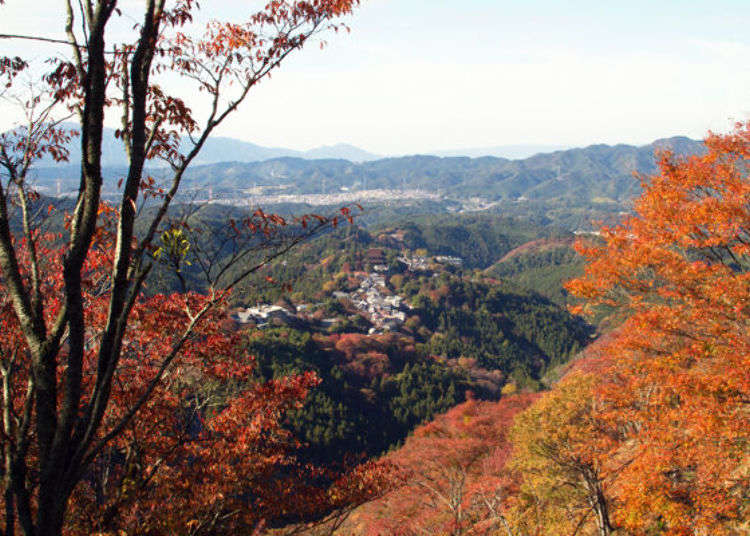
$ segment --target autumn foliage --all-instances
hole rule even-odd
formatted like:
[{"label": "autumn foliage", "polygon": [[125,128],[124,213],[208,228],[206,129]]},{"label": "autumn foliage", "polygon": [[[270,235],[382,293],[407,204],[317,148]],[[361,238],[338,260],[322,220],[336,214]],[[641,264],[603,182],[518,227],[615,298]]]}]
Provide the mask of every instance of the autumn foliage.
[{"label": "autumn foliage", "polygon": [[709,135],[704,155],[679,158],[666,151],[659,156],[660,174],[643,179],[644,193],[635,203],[634,214],[615,227],[603,229],[601,243],[579,244],[579,251],[589,260],[584,276],[570,283],[568,289],[587,300],[585,311],[607,310],[626,319],[602,350],[611,357],[611,367],[594,386],[595,417],[602,427],[619,433],[618,441],[612,446],[610,457],[623,465],[610,488],[615,503],[614,520],[622,529],[637,534],[738,534],[747,529],[750,454],[748,450],[750,419],[747,406],[750,395],[750,183],[747,161],[750,156],[750,123],[727,135]]},{"label": "autumn foliage", "polygon": [[[137,3],[110,0],[62,2],[67,16],[59,22],[62,39],[41,35],[17,35],[10,29],[0,39],[43,42],[60,48],[36,66],[20,47],[13,57],[0,57],[0,95],[20,105],[23,123],[0,137],[0,371],[2,375],[3,535],[58,536],[63,533],[200,534],[258,530],[273,520],[300,523],[325,519],[379,488],[378,468],[363,467],[345,475],[305,466],[294,459],[295,440],[281,427],[287,411],[296,408],[318,380],[308,373],[261,383],[253,378],[254,360],[239,350],[236,338],[221,331],[224,302],[234,286],[315,231],[352,218],[348,207],[332,218],[312,214],[289,222],[260,210],[239,222],[227,222],[223,245],[232,250],[227,262],[220,262],[173,209],[183,177],[217,127],[289,56],[321,33],[346,28],[338,18],[351,12],[358,0],[273,0],[233,21],[211,21],[201,27],[195,19],[200,6],[192,0],[153,0]],[[70,157],[67,145],[75,134],[80,136],[80,183],[71,205],[57,211],[63,200],[43,207],[28,173],[42,156],[62,162]],[[119,118],[118,137],[128,160],[112,204],[103,203],[102,147],[105,116]],[[182,284],[180,295],[146,294],[154,266],[170,267]],[[200,294],[180,274],[188,256],[200,263],[205,281]],[[147,162],[161,159],[163,172],[159,181],[148,175]],[[60,125],[71,117],[80,124],[74,131]],[[234,267],[233,277],[221,277]]]},{"label": "autumn foliage", "polygon": [[[393,456],[410,474],[403,488],[364,509],[371,517],[369,534],[491,534],[541,536],[550,534],[664,536],[743,535],[750,531],[750,335],[750,123],[729,134],[708,136],[705,154],[680,158],[666,151],[658,155],[659,174],[643,178],[643,195],[635,201],[633,213],[616,226],[602,229],[601,237],[576,245],[588,262],[584,275],[566,285],[572,293],[584,299],[577,312],[608,317],[608,331],[567,367],[561,380],[526,408],[513,405],[513,395],[495,404],[469,401],[417,430]],[[497,490],[497,508],[488,509],[487,489]]]},{"label": "autumn foliage", "polygon": [[[108,434],[97,439],[104,447],[90,461],[81,482],[73,492],[65,533],[87,535],[97,532],[119,534],[224,534],[255,530],[266,525],[314,522],[378,496],[387,487],[388,466],[373,462],[341,472],[296,461],[295,453],[300,445],[282,425],[287,411],[301,407],[308,390],[319,382],[311,372],[260,383],[254,377],[254,359],[242,351],[238,335],[221,331],[222,308],[214,306],[183,344],[179,363],[162,372],[161,381],[154,382],[164,359],[192,317],[210,298],[195,294],[178,294],[141,299],[135,307],[124,341],[120,367],[111,395],[114,403],[103,422]],[[11,417],[30,410],[31,400],[25,396],[30,381],[28,351],[2,286],[2,331],[0,335],[0,359],[4,381],[14,383],[5,391],[17,394],[3,423],[5,433],[0,444],[6,454],[17,446],[8,440],[29,433],[17,427],[18,420]],[[100,291],[111,263],[111,252],[103,248],[90,257],[86,269],[85,313],[93,334],[106,317],[107,294]],[[61,281],[55,267],[60,261],[59,249],[40,249],[44,254],[44,301],[53,315]],[[119,431],[116,427],[151,387],[152,391],[137,418]],[[94,379],[97,344],[91,343],[84,365],[83,378]],[[32,444],[27,443],[32,458],[36,456]],[[32,479],[28,492],[35,493]]]},{"label": "autumn foliage", "polygon": [[518,474],[507,467],[511,449],[509,433],[515,416],[535,399],[535,395],[523,394],[508,397],[498,402],[487,402],[471,399],[417,429],[407,440],[404,446],[386,458],[400,468],[402,484],[398,489],[364,508],[349,526],[350,533],[377,536],[389,534],[400,535],[436,534],[459,535],[468,534],[489,535],[503,532],[508,525],[507,516],[511,499],[518,491]]},{"label": "autumn foliage", "polygon": [[[26,124],[0,136],[0,435],[4,535],[48,536],[96,534],[193,535],[254,534],[286,527],[294,534],[316,527],[330,534],[340,527],[353,508],[388,491],[396,480],[400,488],[353,516],[347,527],[364,534],[504,534],[508,536],[555,534],[702,536],[748,534],[750,525],[750,123],[738,126],[732,134],[708,136],[705,154],[689,157],[659,154],[659,174],[643,178],[643,194],[620,225],[602,229],[600,240],[577,247],[588,262],[584,275],[567,286],[585,302],[578,312],[609,316],[616,329],[596,346],[600,358],[580,361],[554,388],[540,396],[513,394],[493,403],[470,400],[420,428],[385,460],[334,470],[304,463],[294,455],[299,445],[284,425],[287,413],[298,408],[319,379],[309,372],[259,382],[253,358],[242,351],[236,334],[224,332],[223,308],[233,287],[299,242],[273,230],[291,223],[261,210],[239,222],[227,222],[228,242],[237,247],[223,266],[188,238],[187,222],[170,220],[183,177],[217,127],[290,55],[324,31],[346,28],[338,19],[360,3],[356,0],[271,0],[241,21],[213,21],[192,33],[198,3],[191,0],[133,2],[82,0],[66,2],[65,39],[19,36],[66,47],[43,64],[43,75],[28,98],[18,98],[19,78],[35,71],[21,55],[0,58],[0,90],[22,104]],[[73,132],[59,125],[71,116],[80,123],[80,187],[68,213],[43,206],[27,175],[39,157],[64,162]],[[404,357],[415,351],[402,337],[346,335],[327,338],[329,347],[343,357],[345,372],[367,381],[389,374],[388,347],[403,346]],[[114,205],[103,203],[102,144],[105,115],[121,118],[116,134],[129,158]],[[181,294],[148,295],[150,272],[155,265],[172,267],[182,285]],[[202,255],[206,293],[196,293],[179,273],[187,254]],[[292,222],[303,236],[353,217],[347,207],[330,219],[310,214]],[[425,312],[451,310],[453,291],[447,283],[433,286],[421,301]],[[136,21],[133,33],[118,43],[112,20]],[[148,161],[161,160],[167,173],[160,182],[148,175]],[[182,95],[166,89],[175,78],[192,88]],[[226,280],[233,262],[239,275]],[[203,96],[204,107],[187,104]]]},{"label": "autumn foliage", "polygon": [[596,532],[603,535],[612,533],[610,487],[617,473],[618,463],[613,454],[617,433],[607,428],[607,423],[599,419],[593,389],[597,381],[594,375],[576,371],[568,375],[552,390],[544,394],[536,403],[517,418],[511,437],[514,452],[510,467],[523,477],[518,494],[514,499],[510,517],[513,525],[523,534],[567,534]]}]

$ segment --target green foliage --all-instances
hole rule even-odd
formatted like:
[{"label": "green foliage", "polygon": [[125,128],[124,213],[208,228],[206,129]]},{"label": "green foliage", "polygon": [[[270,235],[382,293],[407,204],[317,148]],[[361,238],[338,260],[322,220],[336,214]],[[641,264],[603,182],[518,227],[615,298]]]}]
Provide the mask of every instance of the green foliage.
[{"label": "green foliage", "polygon": [[173,265],[179,269],[180,264],[184,261],[187,265],[191,264],[185,260],[190,249],[190,244],[186,237],[184,232],[180,229],[170,229],[161,234],[161,240],[162,244],[154,253],[154,258],[159,259],[164,259],[164,261]]},{"label": "green foliage", "polygon": [[[264,275],[269,275],[275,280],[290,284],[300,300],[317,302],[326,298],[322,290],[324,284],[343,272],[365,271],[370,269],[366,254],[368,249],[375,248],[382,250],[391,274],[403,272],[404,266],[395,259],[405,250],[425,249],[428,255],[449,255],[463,258],[463,268],[444,267],[443,269],[457,271],[488,267],[512,250],[531,240],[542,237],[554,239],[561,232],[521,220],[490,215],[444,215],[432,214],[412,218],[408,221],[367,229],[357,226],[344,226],[301,246],[278,262],[274,263]],[[257,301],[274,302],[284,293],[280,287],[269,287],[262,278],[254,278],[236,293],[239,301]],[[404,238],[394,240],[393,233]],[[346,290],[338,285],[336,290]]]},{"label": "green foliage", "polygon": [[463,280],[456,277],[442,276],[428,281],[413,300],[414,313],[420,317],[421,321],[433,334],[424,344],[425,352],[450,358],[468,357],[476,358],[482,367],[492,370],[500,370],[511,374],[520,385],[535,386],[547,369],[566,361],[586,344],[590,338],[590,328],[542,296],[523,291],[506,283],[502,284]]},{"label": "green foliage", "polygon": [[[414,427],[463,401],[469,389],[480,398],[497,398],[505,382],[511,381],[520,388],[536,389],[545,374],[581,349],[590,339],[590,329],[555,303],[529,289],[546,282],[549,295],[561,294],[560,280],[551,276],[558,267],[574,266],[577,260],[564,251],[552,250],[514,254],[537,239],[553,243],[570,240],[570,235],[537,224],[491,215],[430,215],[368,230],[358,225],[344,225],[298,247],[233,293],[236,304],[275,303],[281,299],[308,304],[304,311],[316,318],[337,318],[338,322],[324,332],[312,321],[248,334],[247,351],[258,358],[258,377],[265,379],[313,370],[323,381],[311,393],[304,407],[290,415],[287,424],[306,445],[310,459],[326,462],[340,460],[349,455],[377,455],[403,440]],[[412,308],[400,334],[364,336],[372,324],[345,300],[333,298],[333,291],[349,292],[358,287],[363,273],[371,271],[371,256],[382,257],[389,270],[389,292],[397,292]],[[465,260],[461,268],[430,263],[434,272],[412,272],[396,259],[420,249],[425,256],[454,255]],[[206,241],[220,234],[219,209],[210,205],[190,220],[204,231],[197,238]],[[184,266],[181,276],[199,278],[196,266]],[[266,281],[266,277],[292,286],[291,292]],[[485,273],[502,276],[502,281],[491,280],[480,271],[490,266]]]},{"label": "green foliage", "polygon": [[549,232],[537,225],[511,218],[475,214],[473,215],[439,215],[423,216],[397,226],[404,231],[404,247],[411,250],[423,248],[433,255],[448,255],[462,257],[465,268],[485,268],[498,260],[509,251],[527,241]]},{"label": "green foliage", "polygon": [[509,279],[519,286],[532,290],[548,298],[556,303],[563,305],[571,302],[571,298],[562,286],[565,282],[581,275],[583,270],[583,259],[568,245],[562,245],[520,254],[499,262],[487,269],[486,274],[503,279]]},{"label": "green foliage", "polygon": [[[267,379],[304,371],[314,371],[322,380],[320,386],[312,391],[303,408],[291,414],[287,424],[303,442],[308,443],[307,454],[312,460],[327,462],[339,461],[347,456],[376,455],[403,440],[414,427],[465,400],[465,392],[473,387],[465,372],[447,367],[432,359],[422,357],[414,351],[408,338],[394,336],[375,338],[350,335],[323,337],[291,329],[273,329],[247,337],[247,350],[257,358],[259,378]],[[372,348],[383,350],[384,369],[362,373],[361,363],[372,357]],[[344,348],[347,342],[352,342],[352,347]]]}]

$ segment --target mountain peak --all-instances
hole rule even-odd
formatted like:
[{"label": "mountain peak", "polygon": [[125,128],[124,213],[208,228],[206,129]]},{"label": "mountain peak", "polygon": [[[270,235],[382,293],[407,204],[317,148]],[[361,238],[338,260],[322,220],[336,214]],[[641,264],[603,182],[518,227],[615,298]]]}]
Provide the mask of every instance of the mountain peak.
[{"label": "mountain peak", "polygon": [[[258,162],[285,157],[299,158],[308,160],[317,159],[328,159],[347,160],[353,162],[363,162],[376,160],[382,157],[357,147],[350,144],[342,143],[314,148],[306,151],[302,151],[276,147],[265,147],[249,142],[228,137],[212,136],[206,142],[195,163],[201,165],[212,164],[229,161],[234,161],[246,163],[253,162]],[[102,157],[103,165],[110,167],[118,167],[127,165],[127,157],[120,140],[115,138],[113,129],[105,128],[102,146]],[[74,138],[69,144],[71,163],[80,159],[80,138]],[[55,162],[50,157],[46,157],[38,164],[43,167],[55,166]],[[79,129],[78,124],[68,123],[65,127]]]}]

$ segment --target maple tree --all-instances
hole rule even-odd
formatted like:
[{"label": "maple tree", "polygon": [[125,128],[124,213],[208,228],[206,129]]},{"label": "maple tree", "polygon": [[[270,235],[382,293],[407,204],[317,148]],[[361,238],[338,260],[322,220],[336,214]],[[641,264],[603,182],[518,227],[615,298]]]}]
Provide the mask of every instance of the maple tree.
[{"label": "maple tree", "polygon": [[514,502],[512,524],[525,534],[545,534],[549,532],[575,534],[594,528],[600,536],[612,534],[614,529],[611,518],[612,500],[609,489],[617,462],[612,456],[612,447],[618,436],[616,432],[607,429],[594,410],[593,386],[596,382],[595,376],[577,371],[567,375],[554,389],[546,393],[531,407],[517,417],[511,439],[514,450],[510,466],[523,475],[520,491]]},{"label": "maple tree", "polygon": [[[240,222],[227,222],[235,249],[227,262],[242,267],[237,276],[226,281],[227,263],[210,262],[210,254],[185,245],[179,233],[190,231],[183,221],[171,221],[170,210],[185,173],[215,129],[242,104],[252,88],[319,32],[343,27],[336,19],[351,12],[358,0],[273,0],[244,22],[212,21],[201,35],[189,31],[199,5],[192,0],[147,0],[141,8],[111,0],[66,1],[65,39],[3,34],[4,39],[31,39],[65,46],[70,54],[50,57],[36,94],[20,101],[28,121],[0,138],[0,272],[2,276],[2,356],[4,431],[5,534],[56,535],[91,521],[91,508],[106,508],[101,523],[146,524],[154,534],[178,532],[172,522],[195,532],[221,523],[250,522],[230,515],[243,490],[225,488],[219,473],[237,470],[238,486],[261,477],[284,458],[283,444],[288,440],[277,426],[285,408],[293,407],[314,382],[307,375],[261,386],[248,381],[252,363],[231,349],[231,339],[215,331],[217,311],[234,285],[313,232],[352,216],[346,207],[338,217],[303,216],[293,222],[259,211]],[[75,204],[53,236],[44,233],[37,196],[26,177],[34,161],[45,155],[65,161],[71,133],[59,121],[72,115],[80,122],[81,178]],[[177,261],[188,253],[203,257],[209,293],[143,297],[154,262]],[[122,122],[115,135],[121,140],[129,161],[116,205],[102,204],[102,146],[104,115],[109,110],[118,112]],[[237,390],[218,407],[205,406],[213,396],[202,396],[181,378],[193,374],[196,384],[208,379],[234,384]],[[22,57],[2,57],[0,67],[5,96],[16,89],[18,78],[33,71]],[[199,118],[181,96],[169,92],[166,76],[179,78],[191,100],[202,94],[208,98],[207,116]],[[137,21],[133,41],[118,43],[111,36],[119,16]],[[202,477],[179,483],[176,472],[197,459],[209,460]],[[147,176],[146,161],[162,159],[171,171],[165,183]],[[274,479],[267,479],[246,500],[268,503]],[[200,508],[185,495],[188,482],[206,495]],[[259,437],[281,450],[256,452]],[[302,231],[296,239],[278,230],[293,225]],[[142,503],[134,499],[142,490],[158,502]],[[182,419],[205,419],[197,430]],[[154,202],[150,211],[141,211],[146,198]]]},{"label": "maple tree", "polygon": [[588,262],[584,275],[567,286],[572,293],[587,299],[583,312],[614,311],[626,320],[603,348],[612,358],[612,365],[595,390],[599,419],[623,434],[611,455],[628,461],[617,479],[615,491],[619,505],[613,515],[622,527],[634,533],[680,534],[733,534],[747,518],[750,484],[749,421],[750,377],[750,185],[747,162],[750,155],[750,124],[739,124],[734,132],[724,135],[710,134],[705,141],[706,154],[679,158],[666,151],[659,156],[659,174],[643,178],[644,194],[634,203],[634,213],[615,227],[602,229],[601,242],[577,246]]},{"label": "maple tree", "polygon": [[[319,382],[311,372],[260,383],[254,377],[255,360],[241,351],[237,334],[222,332],[220,321],[224,313],[219,307],[213,309],[184,345],[178,366],[165,371],[150,400],[141,408],[138,420],[133,420],[94,458],[73,495],[65,526],[66,534],[116,533],[137,534],[205,534],[250,531],[274,522],[302,527],[336,521],[364,501],[377,496],[388,488],[388,467],[378,461],[336,471],[303,463],[294,458],[298,443],[282,425],[287,411],[301,407],[308,390]],[[103,427],[118,425],[142,395],[143,389],[161,366],[163,353],[170,350],[183,325],[189,322],[188,311],[209,299],[204,296],[189,294],[168,296],[159,295],[140,301],[134,308],[121,359],[123,369],[130,372],[113,385],[112,399],[117,401],[105,417]],[[3,301],[3,334],[1,362],[4,380],[19,384],[5,387],[5,393],[20,393],[29,380],[24,341],[7,298]],[[100,251],[87,266],[86,313],[90,326],[101,322],[107,309],[107,295],[98,291],[98,285],[106,280],[108,252]],[[29,401],[20,396],[4,413],[3,427],[9,437],[17,433],[17,416]],[[5,513],[7,534],[12,531],[13,509]],[[2,445],[8,454],[17,445],[5,437]],[[86,369],[94,367],[93,352],[87,354]],[[49,280],[50,292],[61,283],[59,278]],[[6,471],[5,494],[13,491]],[[55,251],[45,252],[45,261],[54,259]],[[6,507],[13,504],[14,496],[10,495]]]},{"label": "maple tree", "polygon": [[358,520],[360,533],[373,535],[388,534],[410,535],[423,534],[512,534],[507,515],[509,498],[516,493],[518,485],[517,475],[506,467],[511,451],[509,432],[515,416],[535,399],[536,395],[520,394],[507,397],[497,402],[485,402],[471,399],[415,430],[402,447],[387,457],[401,469],[402,486],[365,507]]}]

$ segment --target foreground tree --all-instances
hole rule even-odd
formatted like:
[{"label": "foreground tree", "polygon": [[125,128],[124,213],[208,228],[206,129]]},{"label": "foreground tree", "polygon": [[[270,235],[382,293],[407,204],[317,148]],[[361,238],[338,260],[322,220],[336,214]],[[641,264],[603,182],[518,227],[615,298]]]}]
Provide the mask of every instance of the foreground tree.
[{"label": "foreground tree", "polygon": [[[386,489],[388,472],[384,464],[372,463],[341,472],[311,466],[295,460],[296,442],[282,424],[288,410],[301,407],[307,391],[319,382],[311,373],[260,383],[254,377],[254,360],[240,351],[239,336],[221,331],[222,310],[214,308],[185,344],[178,365],[164,372],[162,381],[138,416],[97,455],[73,494],[65,526],[66,534],[205,534],[251,532],[259,526],[291,522],[302,527],[327,521],[331,514],[338,516]],[[208,298],[192,294],[150,297],[135,305],[121,355],[122,367],[131,373],[112,386],[113,405],[104,419],[104,428],[117,424],[136,403],[184,325],[189,319],[185,309],[198,307]],[[5,382],[4,393],[18,393],[29,384],[28,352],[7,299],[2,305],[3,337],[0,364]],[[84,287],[87,321],[94,327],[105,317],[108,296],[97,285],[108,277],[107,255],[97,253],[87,265],[88,280]],[[19,434],[17,417],[26,409],[28,401],[19,396],[4,410],[2,427],[8,437]],[[5,492],[9,507],[14,503],[13,483],[6,472]],[[11,507],[5,511],[6,533],[12,533],[15,513]],[[6,439],[1,443],[10,459],[16,444]],[[59,277],[48,281],[50,293],[62,284]],[[93,353],[88,352],[85,371],[93,371]],[[53,258],[53,253],[45,252],[44,261]]]},{"label": "foreground tree", "polygon": [[[232,286],[295,243],[274,230],[288,222],[261,212],[231,226],[243,238],[230,241],[237,248],[228,262],[244,266],[233,280],[222,279],[228,266],[210,262],[206,271],[208,296],[186,294],[161,304],[143,300],[142,293],[160,244],[179,256],[179,240],[170,234],[169,209],[179,190],[182,177],[216,127],[240,106],[253,87],[319,31],[339,28],[333,21],[351,11],[357,0],[274,1],[242,23],[212,22],[199,37],[184,31],[199,6],[191,0],[147,0],[138,13],[114,0],[65,1],[68,58],[53,57],[41,88],[44,93],[23,101],[33,120],[2,138],[1,162],[4,171],[0,187],[0,259],[5,317],[2,333],[14,332],[3,351],[4,477],[6,484],[6,534],[13,534],[18,526],[25,535],[61,535],[72,494],[109,455],[124,456],[117,442],[129,433],[159,425],[152,409],[176,403],[184,393],[165,380],[211,336],[203,327]],[[57,127],[54,111],[59,107],[77,117],[81,128],[81,178],[75,205],[65,219],[65,228],[49,242],[37,224],[37,196],[25,178],[32,162],[46,153],[65,159],[64,139],[68,134]],[[110,208],[102,205],[102,145],[104,114],[109,107],[118,107],[122,120],[118,133],[130,161],[117,205]],[[207,117],[196,118],[181,97],[169,94],[158,78],[167,71],[209,97]],[[8,92],[29,65],[21,58],[0,58],[0,75]],[[139,21],[134,41],[118,44],[109,37],[119,16]],[[155,158],[163,159],[171,169],[170,180],[159,185],[144,173],[146,161]],[[318,229],[337,220],[317,219],[312,227],[304,217],[299,227]],[[143,330],[145,324],[158,324],[163,319],[168,332]],[[146,196],[158,201],[147,212],[138,210]],[[261,247],[251,236],[278,237]],[[146,333],[165,333],[165,337],[144,339]],[[19,37],[59,42],[42,36]]]},{"label": "foreground tree", "polygon": [[660,174],[644,179],[644,193],[635,203],[634,214],[616,227],[603,229],[603,243],[578,246],[589,262],[584,276],[568,285],[573,293],[589,301],[584,309],[592,312],[602,307],[623,313],[627,320],[605,346],[613,364],[594,394],[599,408],[598,417],[624,435],[611,456],[625,455],[630,461],[618,477],[616,492],[619,504],[615,516],[621,525],[637,534],[736,534],[746,530],[750,491],[750,412],[750,335],[750,181],[747,161],[750,156],[750,123],[727,135],[709,135],[705,155],[677,158],[667,152],[659,157]]},{"label": "foreground tree", "polygon": [[606,536],[612,534],[614,529],[611,517],[612,501],[610,490],[618,461],[612,457],[613,438],[618,436],[605,428],[594,407],[593,387],[597,383],[594,376],[576,371],[567,376],[551,391],[545,394],[531,407],[517,417],[511,438],[514,450],[510,466],[523,476],[520,493],[515,497],[512,522],[521,534],[596,534]]}]

